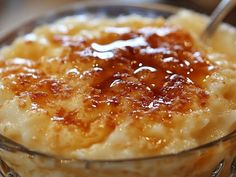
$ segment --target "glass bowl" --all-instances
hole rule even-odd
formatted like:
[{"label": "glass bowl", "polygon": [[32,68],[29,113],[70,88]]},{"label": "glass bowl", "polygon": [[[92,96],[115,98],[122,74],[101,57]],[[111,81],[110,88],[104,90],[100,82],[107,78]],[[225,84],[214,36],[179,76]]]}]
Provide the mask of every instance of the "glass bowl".
[{"label": "glass bowl", "polygon": [[[20,145],[0,134],[0,176],[7,177],[96,177],[180,177],[232,177],[236,175],[236,131],[222,138],[199,147],[173,154],[162,155],[150,157],[120,160],[95,160],[65,159],[61,157],[43,153],[32,151],[21,145]],[[160,16],[167,17],[178,12],[178,8],[171,6],[156,3],[154,4],[117,4],[108,2],[104,3],[96,3],[78,3],[48,14],[42,17],[27,23],[0,38],[0,47],[10,44],[16,37],[29,33],[37,26],[44,24],[50,23],[62,17],[87,13],[91,14],[95,16],[99,14],[110,16],[126,15],[134,13],[150,17],[156,17]]]}]

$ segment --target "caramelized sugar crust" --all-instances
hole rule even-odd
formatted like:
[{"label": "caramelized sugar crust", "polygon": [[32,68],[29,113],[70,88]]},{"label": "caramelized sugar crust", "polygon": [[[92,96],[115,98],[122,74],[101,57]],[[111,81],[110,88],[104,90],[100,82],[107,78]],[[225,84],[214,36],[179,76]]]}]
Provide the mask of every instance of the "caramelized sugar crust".
[{"label": "caramelized sugar crust", "polygon": [[[146,27],[135,29],[120,27],[109,27],[104,29],[98,37],[88,38],[78,38],[64,34],[52,34],[48,39],[53,46],[64,48],[60,56],[52,58],[46,56],[23,58],[15,58],[7,60],[1,60],[0,64],[1,76],[4,86],[21,99],[19,106],[23,109],[41,109],[45,111],[50,122],[56,124],[58,133],[65,127],[70,131],[75,133],[76,142],[63,146],[58,145],[54,150],[60,152],[77,149],[90,147],[94,144],[104,142],[119,125],[126,121],[130,122],[131,129],[127,132],[136,138],[144,137],[151,146],[143,147],[157,153],[165,144],[167,139],[149,134],[146,130],[149,124],[158,122],[166,126],[172,126],[173,114],[184,114],[206,106],[208,99],[208,95],[204,87],[204,81],[216,68],[196,46],[190,34],[181,29],[165,25],[161,27]],[[69,102],[78,103],[78,105],[68,106],[62,105]],[[30,99],[31,105],[24,104],[24,100]],[[25,40],[26,45],[33,45],[33,42]]]}]

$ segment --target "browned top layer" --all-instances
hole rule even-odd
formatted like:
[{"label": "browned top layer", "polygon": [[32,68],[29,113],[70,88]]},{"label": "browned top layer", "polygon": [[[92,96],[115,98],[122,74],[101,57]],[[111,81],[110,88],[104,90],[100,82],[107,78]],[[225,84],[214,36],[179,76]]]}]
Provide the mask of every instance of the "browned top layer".
[{"label": "browned top layer", "polygon": [[[0,64],[1,76],[5,85],[9,89],[15,94],[21,97],[29,96],[32,102],[37,106],[46,110],[52,109],[55,111],[47,111],[53,121],[57,121],[67,125],[73,124],[85,131],[89,131],[92,122],[94,122],[104,110],[109,110],[109,116],[108,126],[114,128],[118,121],[109,120],[116,117],[125,112],[129,115],[134,115],[134,118],[141,117],[145,114],[150,114],[155,113],[158,118],[158,112],[179,112],[183,113],[195,108],[195,104],[201,107],[205,106],[207,99],[207,95],[204,90],[203,81],[212,71],[215,67],[195,48],[193,40],[189,34],[182,30],[167,26],[158,28],[150,28],[148,27],[137,30],[132,30],[125,28],[109,28],[104,31],[99,38],[89,39],[77,38],[65,35],[53,35],[49,41],[56,46],[63,46],[64,50],[63,55],[53,59],[46,56],[36,59],[21,59],[17,58],[7,61],[2,60]],[[58,100],[63,101],[75,98],[79,94],[83,100],[83,105],[79,105],[73,110],[69,110],[61,105],[57,104]],[[92,112],[95,116],[88,121],[79,118],[78,115],[81,110]],[[53,64],[58,65],[58,69],[50,69]],[[28,45],[32,45],[29,41]]]}]

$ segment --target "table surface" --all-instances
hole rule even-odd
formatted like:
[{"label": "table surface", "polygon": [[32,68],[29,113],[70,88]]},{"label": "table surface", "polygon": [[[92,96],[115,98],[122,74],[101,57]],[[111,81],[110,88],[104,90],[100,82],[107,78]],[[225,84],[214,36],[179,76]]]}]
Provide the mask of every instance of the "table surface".
[{"label": "table surface", "polygon": [[[21,24],[45,13],[55,9],[60,8],[71,3],[80,2],[83,0],[41,0],[37,1],[27,0],[0,0],[0,35],[2,35],[8,31],[15,28]],[[129,1],[142,3],[140,2],[158,2],[170,4],[189,8],[205,13],[209,13],[213,10],[212,9],[203,7],[193,3],[193,0],[192,1],[188,0],[116,0],[116,2],[122,2],[122,1],[126,2]],[[230,14],[226,20],[228,22],[234,25],[236,25],[236,9],[234,9],[231,14]]]}]

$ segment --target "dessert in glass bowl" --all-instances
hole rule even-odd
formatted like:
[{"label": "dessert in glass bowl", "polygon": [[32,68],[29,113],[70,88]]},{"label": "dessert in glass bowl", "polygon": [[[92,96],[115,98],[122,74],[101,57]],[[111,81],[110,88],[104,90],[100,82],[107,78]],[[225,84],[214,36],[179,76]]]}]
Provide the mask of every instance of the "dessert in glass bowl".
[{"label": "dessert in glass bowl", "polygon": [[157,4],[136,5],[120,5],[88,6],[63,10],[43,19],[32,22],[25,28],[21,28],[24,32],[19,37],[16,32],[9,35],[2,39],[2,47],[0,51],[1,98],[0,117],[2,175],[31,176],[75,176],[86,177],[99,176],[103,177],[110,176],[144,177],[161,176],[191,176],[208,177],[216,175],[229,176],[234,174],[236,147],[235,133],[236,125],[236,95],[233,90],[236,85],[236,53],[234,49],[236,44],[236,31],[234,27],[224,24],[219,29],[207,45],[200,40],[200,34],[207,22],[208,18],[195,12]]}]

